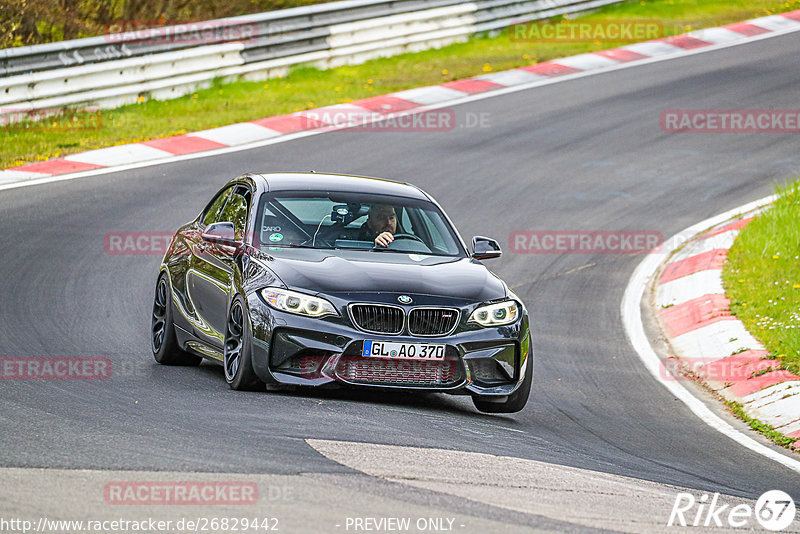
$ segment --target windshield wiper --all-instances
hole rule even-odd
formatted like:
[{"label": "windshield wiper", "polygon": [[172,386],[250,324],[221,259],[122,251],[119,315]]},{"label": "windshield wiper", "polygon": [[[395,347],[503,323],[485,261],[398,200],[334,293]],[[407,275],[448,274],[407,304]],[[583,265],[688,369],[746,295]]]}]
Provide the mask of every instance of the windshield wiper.
[{"label": "windshield wiper", "polygon": [[264,244],[268,247],[289,248],[319,249],[323,249],[327,247],[319,247],[310,245],[296,244],[285,244],[273,243],[268,245]]},{"label": "windshield wiper", "polygon": [[410,250],[404,250],[370,247],[358,247],[336,246],[331,249],[338,250],[353,250],[368,251],[387,252],[407,254],[416,254],[425,256],[444,257],[459,257],[456,255],[439,253],[414,251]]},{"label": "windshield wiper", "polygon": [[362,250],[367,251],[372,250],[372,247],[346,246],[334,246],[331,248],[338,250]]}]

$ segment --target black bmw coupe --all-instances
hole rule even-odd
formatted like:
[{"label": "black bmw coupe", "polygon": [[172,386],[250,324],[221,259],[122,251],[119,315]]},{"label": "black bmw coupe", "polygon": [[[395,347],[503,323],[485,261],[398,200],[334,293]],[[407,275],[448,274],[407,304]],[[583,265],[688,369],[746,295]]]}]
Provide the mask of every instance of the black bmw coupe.
[{"label": "black bmw coupe", "polygon": [[302,386],[345,385],[353,387],[401,388],[471,395],[475,406],[483,412],[506,413],[522,410],[529,396],[533,373],[533,350],[527,312],[521,300],[479,261],[501,256],[498,242],[484,237],[473,237],[471,254],[441,207],[426,193],[413,185],[382,179],[323,173],[249,173],[233,179],[222,188],[196,218],[176,231],[160,267],[153,304],[151,345],[156,360],[162,364],[197,365],[204,358],[221,362],[227,383],[235,390],[264,389],[265,384]]}]

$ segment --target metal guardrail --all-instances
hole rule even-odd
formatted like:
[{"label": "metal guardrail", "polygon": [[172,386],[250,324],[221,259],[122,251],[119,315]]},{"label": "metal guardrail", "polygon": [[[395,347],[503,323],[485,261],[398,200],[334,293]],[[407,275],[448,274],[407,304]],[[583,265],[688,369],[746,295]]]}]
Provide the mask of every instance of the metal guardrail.
[{"label": "metal guardrail", "polygon": [[477,32],[497,30],[517,23],[534,20],[539,20],[557,16],[587,11],[607,5],[621,2],[626,0],[575,0],[571,1],[555,0],[541,0],[534,2],[518,0],[480,0],[476,2],[478,7],[476,14],[477,23],[476,28]]},{"label": "metal guardrail", "polygon": [[[196,27],[176,26],[160,30],[160,39],[147,38],[134,32],[25,47],[0,50],[0,73],[0,118],[21,117],[38,110],[85,105],[108,108],[135,102],[141,97],[164,99],[177,97],[209,84],[215,78],[234,79],[239,77],[262,79],[286,73],[290,66],[305,63],[323,68],[359,63],[371,58],[424,49],[466,39],[476,32],[497,31],[516,22],[539,19],[587,10],[623,0],[477,0],[473,2],[446,0],[346,0],[201,23]],[[197,45],[192,32],[211,44]]]},{"label": "metal guardrail", "polygon": [[0,49],[0,77],[88,64],[191,48],[198,45],[192,34],[206,30],[217,34],[210,37],[205,44],[217,44],[245,39],[247,50],[243,55],[247,61],[257,61],[286,55],[326,49],[327,28],[332,25],[462,3],[455,0],[345,0],[237,17],[169,26],[162,29],[161,35],[168,35],[169,39],[155,39],[136,31],[31,46]]}]

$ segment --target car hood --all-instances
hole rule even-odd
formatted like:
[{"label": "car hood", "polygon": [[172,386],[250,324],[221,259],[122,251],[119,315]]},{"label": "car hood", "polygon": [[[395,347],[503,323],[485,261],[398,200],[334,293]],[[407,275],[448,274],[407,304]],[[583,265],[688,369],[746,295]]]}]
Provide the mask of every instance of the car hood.
[{"label": "car hood", "polygon": [[272,258],[268,263],[269,268],[290,288],[316,293],[323,293],[346,298],[348,294],[369,292],[394,293],[441,296],[475,302],[479,302],[502,298],[507,295],[505,284],[478,261],[470,258],[456,258],[402,253],[369,251],[293,249],[284,248],[268,252]]}]

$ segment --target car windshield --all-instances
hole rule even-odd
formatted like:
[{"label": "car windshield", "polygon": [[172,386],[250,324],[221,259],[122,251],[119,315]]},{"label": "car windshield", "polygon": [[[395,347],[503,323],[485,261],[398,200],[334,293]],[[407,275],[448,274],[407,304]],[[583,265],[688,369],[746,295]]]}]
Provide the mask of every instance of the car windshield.
[{"label": "car windshield", "polygon": [[[255,235],[261,247],[296,247],[326,249],[353,249],[451,256],[464,255],[463,249],[453,229],[436,205],[428,201],[400,197],[334,192],[288,192],[264,193],[261,198]],[[374,238],[387,230],[395,239],[386,247],[375,245]]]}]

